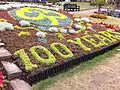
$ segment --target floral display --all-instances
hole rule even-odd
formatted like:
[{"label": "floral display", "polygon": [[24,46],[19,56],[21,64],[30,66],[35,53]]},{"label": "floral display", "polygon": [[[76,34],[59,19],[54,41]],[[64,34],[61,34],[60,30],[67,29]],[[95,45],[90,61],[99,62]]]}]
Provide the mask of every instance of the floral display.
[{"label": "floral display", "polygon": [[79,22],[82,20],[79,18],[75,18],[74,21]]},{"label": "floral display", "polygon": [[30,23],[28,21],[22,20],[18,23],[22,26],[30,26]]},{"label": "floral display", "polygon": [[[115,45],[119,43],[120,43],[120,27],[116,25],[113,25],[102,22],[101,23],[95,22],[94,22],[87,17],[80,17],[74,18],[73,15],[58,9],[59,8],[54,8],[47,6],[36,5],[26,4],[18,4],[18,7],[17,5],[9,4],[6,10],[4,11],[0,9],[1,10],[0,15],[0,40],[6,44],[5,48],[13,55],[10,58],[11,62],[16,64],[20,69],[22,72],[21,76],[19,78],[25,79],[26,81],[30,83],[47,78],[67,68],[80,63],[87,60],[92,57],[94,57],[99,54],[100,54]],[[4,84],[3,81],[0,81],[0,85]],[[2,77],[2,74],[0,74],[0,77]],[[5,59],[4,57],[3,60]]]},{"label": "floral display", "polygon": [[[30,47],[29,51],[33,57],[34,59],[35,60],[39,62],[39,63],[43,65],[47,65],[54,64],[56,61],[57,60],[55,56],[56,56],[55,53],[60,57],[64,59],[62,60],[66,59],[76,56],[75,52],[74,54],[74,49],[72,50],[70,49],[75,47],[69,47],[70,44],[72,44],[76,46],[77,47],[82,50],[83,48],[84,52],[89,52],[93,51],[93,47],[94,49],[98,49],[102,47],[106,46],[115,42],[117,42],[117,40],[120,40],[120,33],[116,32],[114,32],[111,30],[108,30],[104,31],[100,31],[99,33],[89,34],[87,33],[82,36],[78,38],[79,37],[68,39],[66,40],[68,44],[67,45],[61,44],[63,43],[56,43],[58,42],[54,43],[53,41],[49,47],[48,46],[49,50],[44,46],[44,47],[40,45],[38,46],[36,46]],[[33,70],[31,69],[36,66],[33,64],[32,63],[28,56],[22,48],[21,50],[17,51],[16,51],[14,55],[16,55],[20,57],[23,61],[26,66],[25,65],[26,70]],[[92,33],[94,32],[90,32],[88,33]],[[79,49],[78,52],[80,52]],[[53,53],[50,52],[52,51]]]},{"label": "floral display", "polygon": [[37,25],[38,26],[67,26],[71,25],[72,21],[69,17],[65,16],[65,15],[58,12],[48,10],[37,8],[23,7],[25,8],[16,9],[18,10],[13,10],[9,12],[15,19],[19,21],[22,20],[26,20],[33,24]]},{"label": "floral display", "polygon": [[30,36],[31,34],[27,31],[21,31],[18,35],[19,37],[24,36]]},{"label": "floral display", "polygon": [[[48,52],[50,51],[45,48],[41,46],[35,46],[31,48],[30,47],[30,51],[34,58],[42,64],[48,65],[51,64],[55,63],[56,59],[55,58],[52,54],[53,53]],[[46,55],[45,59],[40,57],[39,55],[40,53],[45,53]],[[38,54],[38,53],[39,53],[39,54]]]},{"label": "floral display", "polygon": [[76,29],[80,29],[84,27],[80,26],[82,25],[74,24],[74,26]]},{"label": "floral display", "polygon": [[50,27],[49,30],[51,32],[58,32],[58,28],[56,27]]},{"label": "floral display", "polygon": [[38,66],[36,64],[32,64],[28,56],[25,52],[24,49],[22,49],[14,53],[14,55],[19,56],[24,64],[25,65],[25,69],[28,70],[32,70]]},{"label": "floral display", "polygon": [[86,17],[82,17],[81,20],[87,22],[91,22],[91,20],[90,19]]},{"label": "floral display", "polygon": [[73,29],[69,29],[69,31],[68,32],[72,34],[74,34],[78,32]]},{"label": "floral display", "polygon": [[67,29],[60,29],[60,32],[63,33],[67,33]]},{"label": "floral display", "polygon": [[[64,44],[58,43],[52,43],[51,46],[52,50],[59,55],[64,58],[69,58],[73,56],[73,54]],[[66,55],[67,54],[64,55],[65,52],[69,53]],[[60,51],[61,51],[61,52],[60,53]]]},{"label": "floral display", "polygon": [[0,90],[4,90],[2,89],[8,84],[6,83],[10,83],[9,82],[4,75],[3,72],[0,71]]},{"label": "floral display", "polygon": [[36,35],[39,39],[40,37],[45,38],[46,36],[47,35],[43,32],[40,31],[36,33]]},{"label": "floral display", "polygon": [[13,30],[14,29],[13,24],[6,22],[0,22],[0,31],[11,30]]},{"label": "floral display", "polygon": [[94,14],[90,15],[90,17],[102,19],[107,19],[107,16],[106,16],[102,14]]}]

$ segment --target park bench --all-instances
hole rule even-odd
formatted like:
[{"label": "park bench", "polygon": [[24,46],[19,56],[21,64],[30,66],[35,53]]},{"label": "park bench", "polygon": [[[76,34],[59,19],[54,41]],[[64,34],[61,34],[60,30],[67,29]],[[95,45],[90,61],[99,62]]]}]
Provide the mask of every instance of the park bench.
[{"label": "park bench", "polygon": [[77,6],[77,4],[64,4],[64,11],[80,11],[80,6]]}]

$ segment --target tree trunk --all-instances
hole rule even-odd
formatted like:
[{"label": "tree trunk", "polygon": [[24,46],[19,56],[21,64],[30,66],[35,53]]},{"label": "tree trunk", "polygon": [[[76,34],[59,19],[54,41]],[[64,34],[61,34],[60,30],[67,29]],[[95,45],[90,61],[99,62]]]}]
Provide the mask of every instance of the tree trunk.
[{"label": "tree trunk", "polygon": [[116,4],[114,5],[113,6],[113,10],[115,13],[116,8]]},{"label": "tree trunk", "polygon": [[101,5],[98,5],[98,13],[102,12],[101,11]]},{"label": "tree trunk", "polygon": [[119,8],[120,1],[118,0],[113,1],[115,2],[117,8],[118,6]]}]

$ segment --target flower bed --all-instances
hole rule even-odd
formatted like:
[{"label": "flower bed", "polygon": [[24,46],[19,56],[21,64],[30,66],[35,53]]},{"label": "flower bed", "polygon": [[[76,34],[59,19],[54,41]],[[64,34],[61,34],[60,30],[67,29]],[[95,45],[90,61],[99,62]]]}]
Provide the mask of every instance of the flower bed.
[{"label": "flower bed", "polygon": [[[5,27],[5,31],[1,30],[0,34],[0,38],[6,45],[6,49],[10,51],[12,55],[11,60],[12,58],[11,62],[14,62],[22,71],[22,77],[19,77],[27,81],[32,84],[40,80],[42,80],[59,72],[67,68],[92,58],[111,49],[118,45],[119,45],[120,41],[120,32],[119,34],[120,28],[117,26],[113,26],[103,23],[99,23],[91,21],[90,19],[85,17],[79,18],[73,18],[72,15],[65,13],[61,13],[64,11],[57,12],[43,9],[39,8],[35,8],[23,7],[24,8],[16,9],[8,12],[15,18],[9,21],[9,17],[5,18],[0,15],[3,19],[6,19],[8,23],[12,23],[14,26],[14,30],[7,30]],[[49,19],[48,21],[46,20],[44,21],[45,18]],[[16,25],[13,21],[17,22]],[[18,20],[18,21],[15,21],[15,19]],[[19,20],[19,24],[17,24],[18,22]],[[1,21],[5,22],[4,20]]]},{"label": "flower bed", "polygon": [[72,21],[69,17],[65,16],[65,15],[58,12],[48,10],[44,9],[36,8],[25,7],[23,8],[18,9],[20,10],[16,9],[18,10],[13,10],[9,12],[13,17],[19,21],[22,20],[28,20],[29,22],[38,26],[67,26],[71,25]]},{"label": "flower bed", "polygon": [[6,75],[5,77],[4,74],[2,70],[4,69],[0,68],[0,90],[8,89],[7,88],[8,86],[6,85],[10,82],[6,79]]},{"label": "flower bed", "polygon": [[90,17],[102,19],[107,19],[107,16],[106,16],[102,14],[94,14],[90,15]]}]

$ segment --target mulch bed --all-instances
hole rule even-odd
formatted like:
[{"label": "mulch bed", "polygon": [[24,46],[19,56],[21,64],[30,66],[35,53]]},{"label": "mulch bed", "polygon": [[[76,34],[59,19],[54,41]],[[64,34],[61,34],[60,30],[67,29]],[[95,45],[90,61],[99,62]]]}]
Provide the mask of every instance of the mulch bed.
[{"label": "mulch bed", "polygon": [[19,25],[18,21],[17,21],[11,17],[8,13],[8,11],[0,11],[0,18],[3,18],[7,20],[8,22],[13,24],[14,25]]}]

